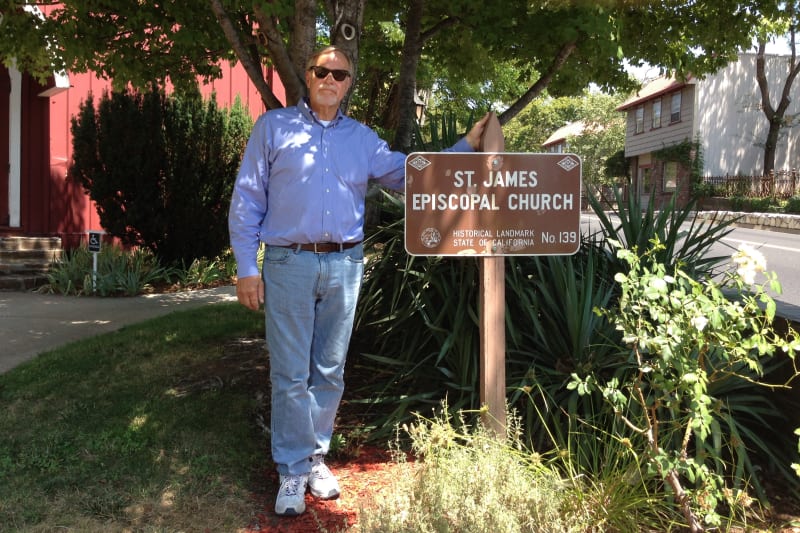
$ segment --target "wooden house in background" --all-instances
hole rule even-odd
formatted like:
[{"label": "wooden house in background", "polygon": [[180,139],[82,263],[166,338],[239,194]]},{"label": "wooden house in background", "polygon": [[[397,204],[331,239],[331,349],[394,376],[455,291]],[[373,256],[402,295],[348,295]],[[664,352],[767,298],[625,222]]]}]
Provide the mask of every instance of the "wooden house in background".
[{"label": "wooden house in background", "polygon": [[[679,202],[687,202],[691,192],[691,158],[702,157],[700,176],[759,175],[763,166],[763,146],[768,130],[767,120],[761,108],[761,98],[756,78],[756,54],[746,53],[717,72],[703,79],[689,78],[683,81],[670,77],[658,78],[642,87],[640,91],[617,108],[627,115],[625,155],[629,162],[632,185],[643,198],[655,194],[658,204],[677,192]],[[776,153],[775,169],[796,168],[800,146],[800,97],[792,102],[786,118],[794,118],[794,123],[782,130]],[[778,101],[788,70],[785,64],[789,56],[767,55],[766,70],[773,103]],[[692,150],[688,160],[678,161],[663,156],[672,148],[697,142],[700,154]]]}]

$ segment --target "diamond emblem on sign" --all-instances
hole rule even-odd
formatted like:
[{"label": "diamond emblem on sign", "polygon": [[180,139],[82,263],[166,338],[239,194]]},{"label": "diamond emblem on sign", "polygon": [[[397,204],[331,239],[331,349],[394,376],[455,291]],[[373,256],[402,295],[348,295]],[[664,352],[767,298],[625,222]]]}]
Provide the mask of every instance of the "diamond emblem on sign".
[{"label": "diamond emblem on sign", "polygon": [[560,160],[557,164],[565,170],[570,171],[577,167],[579,164],[574,158],[570,157],[565,157],[564,159]]},{"label": "diamond emblem on sign", "polygon": [[409,161],[409,165],[418,170],[422,170],[431,164],[431,162],[420,155]]}]

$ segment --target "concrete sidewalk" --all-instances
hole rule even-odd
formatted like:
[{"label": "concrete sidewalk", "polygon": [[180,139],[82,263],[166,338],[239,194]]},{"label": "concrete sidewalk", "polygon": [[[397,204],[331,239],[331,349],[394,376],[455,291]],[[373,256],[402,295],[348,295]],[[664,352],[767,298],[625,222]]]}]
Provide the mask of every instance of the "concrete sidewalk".
[{"label": "concrete sidewalk", "polygon": [[30,292],[0,292],[0,374],[41,353],[73,341],[116,330],[124,326],[167,314],[174,311],[188,309],[210,303],[236,301],[235,286],[225,286],[217,288],[130,297],[100,298],[102,297],[49,295]]}]

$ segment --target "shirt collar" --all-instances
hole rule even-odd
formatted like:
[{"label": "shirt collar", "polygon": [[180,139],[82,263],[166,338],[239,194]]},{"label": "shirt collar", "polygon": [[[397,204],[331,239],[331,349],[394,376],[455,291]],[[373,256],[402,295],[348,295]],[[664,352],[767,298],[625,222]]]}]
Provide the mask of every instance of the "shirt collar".
[{"label": "shirt collar", "polygon": [[[309,103],[308,97],[303,97],[297,105],[298,108],[303,115],[310,121],[320,123],[320,119],[310,106],[310,101]],[[341,109],[337,109],[337,113],[335,117],[330,121],[330,125],[334,125],[344,118],[344,116]]]}]

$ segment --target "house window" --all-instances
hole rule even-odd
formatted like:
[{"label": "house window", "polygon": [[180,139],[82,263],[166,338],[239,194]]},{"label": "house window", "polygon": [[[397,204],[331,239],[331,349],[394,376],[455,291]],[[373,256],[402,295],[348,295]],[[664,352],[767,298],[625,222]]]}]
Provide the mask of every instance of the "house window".
[{"label": "house window", "polygon": [[670,122],[671,123],[679,122],[681,119],[681,91],[673,93],[671,99]]},{"label": "house window", "polygon": [[674,161],[670,161],[668,162],[664,162],[663,167],[663,191],[668,192],[677,191],[678,162]]},{"label": "house window", "polygon": [[661,128],[661,106],[662,102],[660,98],[653,101],[652,106],[652,129]]},{"label": "house window", "polygon": [[638,170],[638,194],[643,197],[651,194],[653,186],[652,179],[653,176],[652,167],[649,166],[645,167],[640,167]]},{"label": "house window", "polygon": [[645,106],[641,105],[636,108],[635,112],[636,128],[635,133],[644,133],[644,107]]}]

